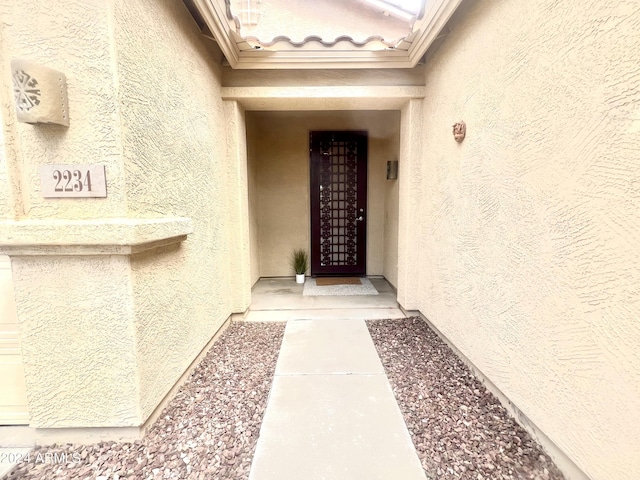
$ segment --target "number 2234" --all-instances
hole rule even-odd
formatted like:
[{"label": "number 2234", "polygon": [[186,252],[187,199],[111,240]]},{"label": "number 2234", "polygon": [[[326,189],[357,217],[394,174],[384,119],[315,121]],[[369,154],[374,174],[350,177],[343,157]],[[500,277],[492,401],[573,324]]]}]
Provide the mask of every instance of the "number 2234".
[{"label": "number 2234", "polygon": [[84,175],[80,170],[54,170],[52,174],[54,180],[57,182],[54,190],[57,192],[81,192],[84,190],[91,192],[91,180],[90,171],[87,169]]}]

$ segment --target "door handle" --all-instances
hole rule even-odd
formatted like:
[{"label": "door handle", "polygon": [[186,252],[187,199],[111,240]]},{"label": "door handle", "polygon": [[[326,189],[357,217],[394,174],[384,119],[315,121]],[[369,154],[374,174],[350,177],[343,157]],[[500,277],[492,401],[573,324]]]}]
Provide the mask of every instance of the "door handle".
[{"label": "door handle", "polygon": [[358,217],[357,216],[356,221],[363,221],[364,219],[364,217],[362,215]]}]

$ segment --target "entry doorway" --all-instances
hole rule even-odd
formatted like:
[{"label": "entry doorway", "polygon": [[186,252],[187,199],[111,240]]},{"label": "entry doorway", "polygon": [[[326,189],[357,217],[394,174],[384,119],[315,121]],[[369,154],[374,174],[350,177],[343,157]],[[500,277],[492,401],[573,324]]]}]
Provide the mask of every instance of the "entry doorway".
[{"label": "entry doorway", "polygon": [[366,275],[367,225],[367,159],[368,137],[366,131],[310,131],[310,158],[311,272],[312,276],[362,276]]}]

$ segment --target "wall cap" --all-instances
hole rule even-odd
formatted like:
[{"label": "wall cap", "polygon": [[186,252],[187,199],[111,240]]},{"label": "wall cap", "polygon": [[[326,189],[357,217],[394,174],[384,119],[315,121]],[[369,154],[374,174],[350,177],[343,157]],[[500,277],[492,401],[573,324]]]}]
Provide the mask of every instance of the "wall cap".
[{"label": "wall cap", "polygon": [[192,219],[183,217],[154,219],[124,218],[73,220],[56,219],[52,220],[0,220],[0,254],[12,256],[53,255],[128,255],[184,241],[193,231]]}]

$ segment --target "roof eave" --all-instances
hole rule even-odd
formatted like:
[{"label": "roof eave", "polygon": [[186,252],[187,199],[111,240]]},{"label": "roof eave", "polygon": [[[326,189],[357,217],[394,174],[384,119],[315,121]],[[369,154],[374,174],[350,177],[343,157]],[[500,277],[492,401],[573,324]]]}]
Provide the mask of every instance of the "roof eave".
[{"label": "roof eave", "polygon": [[192,0],[215,38],[230,66],[235,69],[348,69],[371,68],[413,68],[421,59],[463,0],[436,0],[430,2],[423,15],[416,23],[416,29],[409,44],[402,42],[405,49],[372,50],[355,44],[353,49],[317,48],[303,48],[293,45],[273,51],[260,49],[248,50],[240,48],[235,29],[234,21],[228,14],[224,0]]}]

